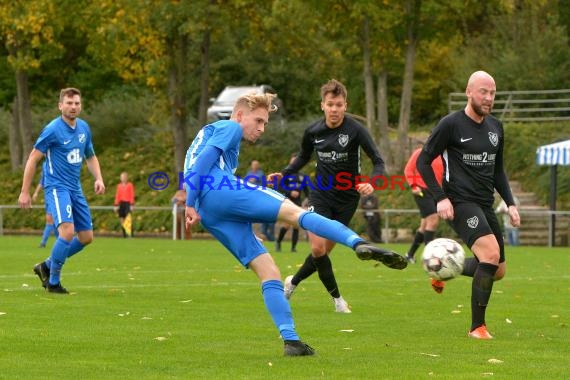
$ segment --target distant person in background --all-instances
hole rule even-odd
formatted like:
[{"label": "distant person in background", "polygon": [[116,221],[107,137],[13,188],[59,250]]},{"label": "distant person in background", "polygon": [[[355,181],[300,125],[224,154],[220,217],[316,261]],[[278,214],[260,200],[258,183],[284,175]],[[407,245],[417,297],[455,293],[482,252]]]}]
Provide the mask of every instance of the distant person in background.
[{"label": "distant person in background", "polygon": [[175,211],[176,215],[175,235],[177,240],[180,240],[182,237],[182,231],[184,231],[184,240],[191,240],[191,229],[185,225],[185,219],[184,215],[185,209],[185,204],[187,193],[185,189],[181,189],[177,190],[175,194],[171,200],[172,205],[176,207]]},{"label": "distant person in background", "polygon": [[[278,190],[296,205],[301,207],[304,198],[306,199],[309,193],[309,187],[304,183],[305,175],[299,172],[297,173],[293,173],[284,178],[279,182],[283,185]],[[281,252],[281,244],[287,232],[291,227],[290,225],[284,223],[280,229],[276,241],[275,248],[276,252]],[[299,228],[292,226],[291,247],[291,252],[295,252],[299,237]],[[294,153],[290,160],[290,164],[295,160],[296,156]]]},{"label": "distant person in background", "polygon": [[[39,247],[41,248],[45,248],[50,235],[53,233],[56,239],[59,236],[57,228],[54,223],[53,217],[47,209],[47,203],[45,209],[45,226],[43,232],[41,241]],[[43,187],[42,183],[43,181],[43,173],[42,178],[40,182],[37,186],[32,196],[32,201],[36,203],[40,192]]]},{"label": "distant person in background", "polygon": [[[439,217],[437,213],[437,203],[418,171],[416,165],[417,158],[422,150],[421,144],[411,155],[405,167],[404,174],[409,185],[415,202],[420,212],[420,225],[415,234],[414,239],[406,255],[406,259],[411,263],[415,263],[415,254],[417,250],[422,243],[427,244],[433,240],[439,223]],[[440,155],[433,160],[431,165],[435,175],[437,183],[441,186],[443,174],[443,163]]]},{"label": "distant person in background", "polygon": [[[258,186],[262,186],[263,176],[264,178],[264,173],[258,160],[251,160],[249,170],[247,171],[245,179],[250,183],[252,183]],[[260,226],[259,232],[263,238],[269,241],[275,241],[275,223],[261,223]]]},{"label": "distant person in background", "polygon": [[30,188],[37,165],[45,157],[43,177],[44,194],[48,211],[53,217],[59,231],[59,236],[52,249],[50,257],[34,266],[33,271],[39,278],[43,286],[49,293],[64,294],[70,293],[62,285],[60,281],[62,268],[67,260],[93,241],[93,228],[90,210],[82,189],[80,178],[83,160],[94,178],[94,190],[97,195],[104,194],[105,188],[99,164],[93,147],[90,127],[86,122],[78,117],[81,111],[81,92],[75,88],[66,88],[60,91],[58,107],[62,115],[50,122],[41,132],[30,154],[25,166],[21,191],[18,202],[21,208],[31,208]]},{"label": "distant person in background", "polygon": [[131,213],[133,209],[135,201],[135,189],[133,184],[128,181],[128,173],[122,172],[120,175],[120,182],[117,186],[114,204],[114,210],[118,213],[123,233],[123,237],[127,238],[133,236],[133,230],[132,215]]},{"label": "distant person in background", "polygon": [[375,194],[373,193],[368,195],[362,196],[360,202],[360,208],[363,209],[362,213],[366,222],[366,229],[369,240],[375,243],[381,243],[381,234],[380,223],[381,219],[380,214],[378,210],[379,204],[378,200]]},{"label": "distant person in background", "polygon": [[247,180],[249,182],[257,184],[261,184],[262,177],[264,176],[264,172],[261,168],[260,164],[258,160],[253,160],[250,162],[250,166],[246,174]]},{"label": "distant person in background", "polygon": [[[509,245],[512,246],[520,246],[519,233],[519,228],[514,226],[511,222],[511,217],[510,219],[508,208],[505,201],[502,199],[500,203],[494,212],[502,214],[502,218],[506,237]],[[520,202],[518,198],[513,194],[514,203],[517,208],[520,206]]]}]

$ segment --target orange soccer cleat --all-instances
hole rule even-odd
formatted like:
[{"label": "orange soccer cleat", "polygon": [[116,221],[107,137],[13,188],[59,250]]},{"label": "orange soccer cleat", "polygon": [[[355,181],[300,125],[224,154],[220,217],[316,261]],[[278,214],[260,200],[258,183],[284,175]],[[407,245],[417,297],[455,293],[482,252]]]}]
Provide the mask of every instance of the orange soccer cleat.
[{"label": "orange soccer cleat", "polygon": [[493,339],[493,336],[488,332],[485,324],[482,325],[473,330],[468,333],[468,337],[474,338],[477,339],[488,340]]},{"label": "orange soccer cleat", "polygon": [[431,286],[436,293],[441,294],[443,291],[445,286],[445,282],[443,281],[432,279],[431,280]]}]

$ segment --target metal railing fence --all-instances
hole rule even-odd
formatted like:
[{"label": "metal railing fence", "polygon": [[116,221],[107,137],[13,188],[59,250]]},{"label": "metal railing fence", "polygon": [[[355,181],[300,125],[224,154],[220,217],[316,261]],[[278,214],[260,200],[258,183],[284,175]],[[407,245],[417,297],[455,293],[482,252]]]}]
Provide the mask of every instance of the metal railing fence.
[{"label": "metal railing fence", "polygon": [[[557,90],[512,91],[497,91],[495,99],[493,113],[496,117],[505,122],[548,122],[570,120],[570,89],[561,89]],[[467,99],[465,92],[453,92],[448,94],[448,113],[464,108]]]},{"label": "metal railing fence", "polygon": [[[549,241],[548,246],[551,247],[554,245],[553,237],[555,236],[553,229],[555,218],[560,217],[566,217],[570,218],[570,211],[533,210],[529,210],[521,208],[519,212],[523,221],[525,216],[532,216],[544,218],[545,226],[548,230]],[[389,230],[392,228],[391,223],[391,219],[396,216],[410,214],[420,215],[417,209],[388,209],[366,210],[358,209],[355,217],[364,211],[376,211],[381,213],[384,229]],[[172,224],[171,229],[172,235],[172,239],[176,240],[176,229],[177,221],[176,217],[177,209],[175,204],[171,207],[143,206],[137,205],[135,211],[146,211],[169,212],[172,216]],[[4,236],[4,210],[9,209],[19,209],[18,205],[0,205],[0,236]],[[91,211],[106,211],[113,212],[113,206],[91,206]],[[31,207],[34,209],[44,209],[43,204]],[[390,243],[390,236],[383,237],[385,243]],[[409,228],[415,228],[415,226],[406,226]],[[184,239],[184,234],[181,234],[181,238]],[[570,235],[570,228],[567,233]],[[570,240],[570,236],[566,237]]]}]

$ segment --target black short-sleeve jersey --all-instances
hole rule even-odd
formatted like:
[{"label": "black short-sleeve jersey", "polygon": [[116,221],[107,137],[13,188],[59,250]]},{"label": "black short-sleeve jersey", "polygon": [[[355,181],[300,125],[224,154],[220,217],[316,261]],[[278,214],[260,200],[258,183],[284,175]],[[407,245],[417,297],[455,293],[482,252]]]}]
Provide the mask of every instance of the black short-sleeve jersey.
[{"label": "black short-sleeve jersey", "polygon": [[384,175],[384,162],[368,130],[350,116],[345,116],[342,124],[336,128],[328,128],[323,118],[311,125],[305,130],[300,151],[295,161],[282,171],[284,175],[299,171],[311,158],[314,151],[316,158],[316,178],[312,179],[317,192],[322,192],[326,198],[341,201],[345,199],[352,199],[360,197],[353,185],[348,185],[349,181],[354,183],[355,177],[361,174],[361,166],[360,147],[373,162],[373,171],[369,178],[379,175]]},{"label": "black short-sleeve jersey", "polygon": [[[503,167],[503,157],[504,135],[502,124],[499,120],[490,115],[486,116],[480,124],[466,115],[465,111],[461,110],[448,115],[441,119],[430,135],[423,149],[431,160],[441,154],[444,164],[444,171],[443,190],[446,196],[455,201],[471,201],[483,205],[492,206],[494,199],[494,189],[496,188],[506,201],[512,197]],[[442,198],[441,194],[433,194],[438,201]],[[435,189],[436,193],[441,193],[441,189]],[[434,190],[431,185],[429,190]]]}]

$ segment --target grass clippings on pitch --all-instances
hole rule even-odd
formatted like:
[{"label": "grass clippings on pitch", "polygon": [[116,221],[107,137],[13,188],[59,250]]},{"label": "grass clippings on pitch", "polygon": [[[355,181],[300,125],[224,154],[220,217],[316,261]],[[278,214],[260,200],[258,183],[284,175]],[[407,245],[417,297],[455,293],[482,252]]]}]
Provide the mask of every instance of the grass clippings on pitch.
[{"label": "grass clippings on pitch", "polygon": [[[570,295],[570,256],[567,248],[507,247],[508,268],[506,278],[495,285],[487,316],[488,329],[496,338],[491,341],[477,341],[466,337],[470,321],[470,279],[463,277],[451,281],[441,296],[432,291],[420,264],[398,271],[357,260],[351,250],[338,246],[331,256],[341,292],[352,308],[353,314],[338,314],[316,274],[301,284],[290,299],[299,335],[317,350],[316,357],[284,358],[281,340],[264,306],[259,285],[253,273],[244,269],[215,241],[173,241],[153,239],[98,239],[65,265],[62,282],[73,294],[66,296],[45,293],[31,267],[46,257],[50,250],[36,248],[40,237],[0,237],[0,378],[5,379],[313,379],[390,379],[567,378],[570,310],[568,306]],[[287,241],[283,253],[273,254],[284,276],[295,272],[309,251],[306,243],[301,243],[296,254],[287,253]],[[402,253],[408,246],[390,245]]]}]

